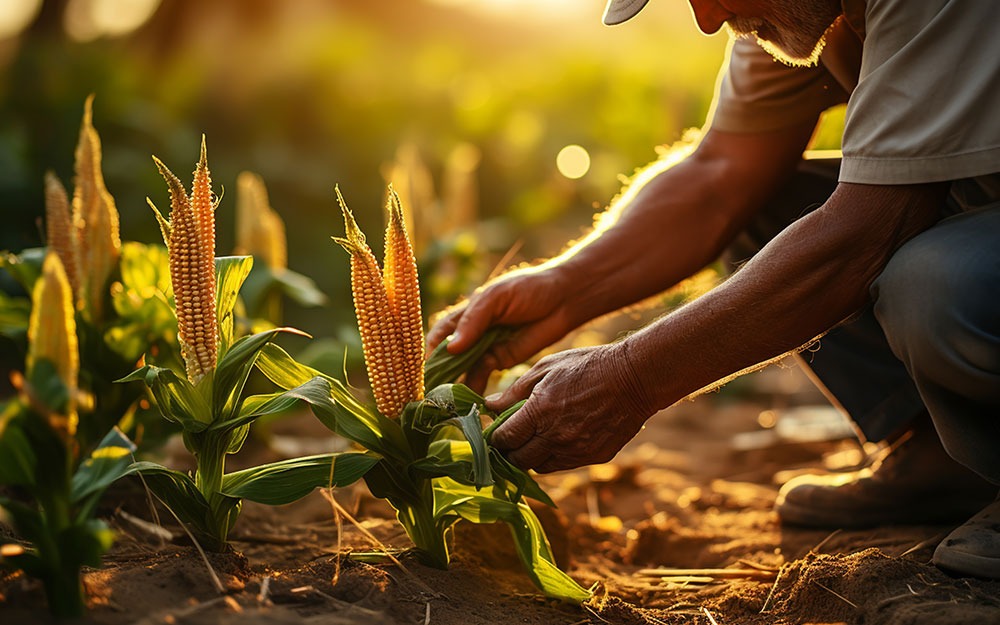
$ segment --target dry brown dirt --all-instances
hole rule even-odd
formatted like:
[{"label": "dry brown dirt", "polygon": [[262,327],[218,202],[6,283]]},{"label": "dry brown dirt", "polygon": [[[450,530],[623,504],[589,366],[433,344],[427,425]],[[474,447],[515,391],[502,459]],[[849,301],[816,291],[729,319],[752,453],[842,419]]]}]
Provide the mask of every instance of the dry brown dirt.
[{"label": "dry brown dirt", "polygon": [[[1000,583],[947,576],[928,562],[934,547],[950,526],[885,527],[858,531],[811,531],[781,527],[771,509],[779,481],[797,472],[847,464],[860,456],[851,442],[769,440],[765,428],[798,404],[817,399],[799,388],[795,372],[779,369],[764,374],[757,391],[705,397],[660,414],[611,464],[541,477],[541,482],[560,507],[539,510],[561,565],[582,584],[595,586],[595,599],[579,608],[540,597],[521,569],[505,527],[459,524],[453,536],[453,565],[449,571],[433,570],[403,555],[400,565],[365,564],[346,557],[347,552],[373,549],[371,536],[391,548],[409,545],[387,506],[365,494],[363,486],[337,492],[337,500],[359,520],[360,529],[343,518],[338,528],[330,503],[317,492],[298,503],[274,509],[247,504],[232,538],[235,553],[207,557],[225,592],[221,595],[212,584],[208,567],[175,525],[160,518],[176,539],[163,543],[131,519],[152,517],[141,488],[134,483],[117,485],[108,496],[107,517],[121,535],[101,570],[87,571],[84,582],[91,599],[86,623],[255,624],[525,624],[552,625],[617,624],[779,625],[822,624],[951,625],[1000,623]],[[9,573],[0,580],[0,624],[47,622],[39,585]],[[273,441],[299,439],[303,446],[326,435],[293,418],[272,427]],[[268,456],[276,446],[257,441],[236,462]]]}]

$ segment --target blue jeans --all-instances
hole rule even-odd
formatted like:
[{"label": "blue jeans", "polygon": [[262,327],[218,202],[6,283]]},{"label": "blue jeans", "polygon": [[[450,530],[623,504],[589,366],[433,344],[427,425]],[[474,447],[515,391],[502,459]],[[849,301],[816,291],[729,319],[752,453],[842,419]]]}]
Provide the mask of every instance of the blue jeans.
[{"label": "blue jeans", "polygon": [[[942,220],[901,247],[871,287],[871,302],[861,313],[822,336],[818,349],[801,354],[801,359],[827,394],[845,410],[868,440],[881,440],[904,429],[916,418],[928,412],[946,450],[952,457],[994,483],[1000,484],[1000,201],[972,210],[961,210],[951,200],[942,206]],[[823,203],[835,187],[839,161],[804,161],[798,173],[728,249],[727,258],[737,265],[758,250],[787,224]]]}]

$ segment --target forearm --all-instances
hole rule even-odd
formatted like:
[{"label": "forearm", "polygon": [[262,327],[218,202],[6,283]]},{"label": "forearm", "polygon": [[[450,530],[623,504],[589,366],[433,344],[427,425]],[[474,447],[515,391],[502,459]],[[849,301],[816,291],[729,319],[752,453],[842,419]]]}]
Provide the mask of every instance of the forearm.
[{"label": "forearm", "polygon": [[841,185],[824,206],[789,227],[734,276],[713,291],[625,340],[623,347],[653,410],[665,407],[718,380],[802,346],[856,312],[869,300],[869,288],[898,246],[936,221],[943,196],[942,187],[865,187],[861,185]]},{"label": "forearm", "polygon": [[712,262],[732,235],[739,198],[717,194],[725,170],[718,163],[691,156],[672,167],[657,162],[643,172],[600,219],[593,232],[548,264],[569,275],[568,281],[576,286],[571,293],[571,306],[580,313],[582,322],[631,304],[667,289]]},{"label": "forearm", "polygon": [[605,214],[593,232],[549,264],[569,276],[565,281],[574,286],[569,304],[579,316],[580,323],[662,292],[713,262],[751,218],[783,184],[801,158],[801,152],[811,132],[811,124],[807,124],[769,134],[741,135],[709,131],[693,153],[673,165],[668,161],[660,161],[644,170]]}]

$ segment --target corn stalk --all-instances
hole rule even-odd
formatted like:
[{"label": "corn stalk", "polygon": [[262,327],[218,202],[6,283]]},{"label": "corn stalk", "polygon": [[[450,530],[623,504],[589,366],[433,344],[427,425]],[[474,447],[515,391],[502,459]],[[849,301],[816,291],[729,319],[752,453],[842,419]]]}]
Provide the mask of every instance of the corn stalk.
[{"label": "corn stalk", "polygon": [[330,385],[321,377],[312,377],[285,391],[264,395],[244,396],[243,389],[263,350],[281,334],[304,334],[291,328],[275,328],[249,336],[236,337],[234,313],[240,288],[250,271],[253,259],[248,256],[215,258],[214,202],[204,139],[190,194],[163,163],[153,157],[171,192],[171,211],[168,219],[151,203],[168,249],[180,344],[186,368],[183,375],[168,367],[145,365],[119,381],[144,381],[163,417],[181,427],[185,444],[194,456],[198,467],[193,476],[148,461],[131,464],[130,472],[138,472],[204,547],[218,552],[228,549],[227,537],[239,515],[243,498],[274,506],[295,501],[320,486],[341,486],[357,481],[379,458],[365,453],[327,454],[272,463],[226,474],[226,456],[240,451],[252,423],[260,417],[288,411],[301,399],[330,396]]},{"label": "corn stalk", "polygon": [[[306,398],[318,418],[333,431],[375,453],[379,459],[363,478],[374,496],[388,500],[415,547],[418,557],[428,565],[446,569],[450,560],[449,537],[452,526],[461,519],[476,523],[505,522],[511,529],[519,555],[533,581],[547,595],[579,604],[591,594],[558,568],[541,525],[522,497],[531,497],[552,506],[552,501],[528,474],[513,466],[488,441],[491,428],[484,432],[481,417],[491,417],[497,423],[517,409],[516,405],[500,416],[485,411],[483,398],[464,386],[451,383],[490,345],[486,342],[457,358],[441,347],[423,364],[423,333],[419,310],[419,289],[412,249],[407,239],[399,199],[390,187],[384,268],[380,268],[338,190],[338,195],[348,235],[336,239],[351,255],[353,292],[374,404],[355,398],[343,383],[324,375],[332,392],[331,396]],[[262,348],[258,368],[280,387],[289,389],[323,374],[294,362],[286,352],[272,344]],[[491,331],[487,340],[494,340],[501,331]]]},{"label": "corn stalk", "polygon": [[110,547],[113,537],[111,530],[94,516],[97,501],[107,486],[125,473],[135,446],[117,430],[109,432],[90,456],[82,458],[76,436],[79,404],[84,397],[78,389],[79,356],[72,290],[58,253],[48,253],[32,293],[33,304],[28,331],[28,354],[25,376],[17,378],[18,396],[0,407],[0,485],[15,487],[28,498],[0,497],[0,506],[9,514],[17,533],[28,542],[0,546],[0,564],[19,569],[43,582],[51,613],[58,618],[78,617],[84,613],[84,599],[80,578],[81,566],[101,566],[101,555]]}]

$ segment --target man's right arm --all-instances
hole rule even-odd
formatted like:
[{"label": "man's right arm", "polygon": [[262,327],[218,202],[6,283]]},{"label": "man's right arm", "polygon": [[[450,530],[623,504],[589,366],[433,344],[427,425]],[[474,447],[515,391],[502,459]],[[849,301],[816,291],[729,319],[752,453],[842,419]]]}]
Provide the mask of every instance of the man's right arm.
[{"label": "man's right arm", "polygon": [[467,375],[467,383],[474,388],[483,388],[491,371],[510,367],[526,360],[586,322],[659,293],[711,263],[794,170],[815,126],[815,121],[766,133],[736,133],[708,130],[694,151],[676,165],[658,161],[645,170],[614,204],[594,231],[558,256],[534,268],[510,272],[481,287],[466,302],[439,321],[427,337],[431,348],[452,333],[449,352],[460,353],[474,344],[490,326],[503,325],[516,329],[508,339],[495,345]]}]

